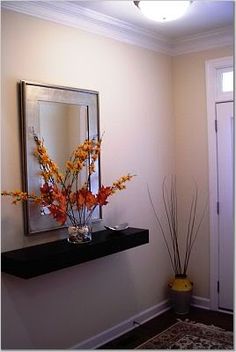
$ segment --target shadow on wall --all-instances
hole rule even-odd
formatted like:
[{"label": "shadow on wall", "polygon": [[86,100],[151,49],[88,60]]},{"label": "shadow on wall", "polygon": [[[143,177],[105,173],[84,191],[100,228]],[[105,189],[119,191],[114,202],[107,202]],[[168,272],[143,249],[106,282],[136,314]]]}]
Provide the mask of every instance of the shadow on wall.
[{"label": "shadow on wall", "polygon": [[[115,316],[118,323],[140,311],[136,298],[134,277],[129,264],[129,252],[114,254],[113,255],[49,274],[27,280],[20,279],[6,274],[2,275],[2,315],[4,319],[2,323],[2,349],[57,349],[70,348],[78,343],[99,333],[113,326]],[[111,276],[113,280],[109,280]]]}]

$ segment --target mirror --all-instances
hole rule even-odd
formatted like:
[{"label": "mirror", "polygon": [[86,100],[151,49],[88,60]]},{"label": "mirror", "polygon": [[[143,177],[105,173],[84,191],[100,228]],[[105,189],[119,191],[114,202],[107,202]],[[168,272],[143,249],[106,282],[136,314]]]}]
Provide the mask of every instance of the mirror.
[{"label": "mirror", "polygon": [[[24,81],[20,81],[22,136],[23,158],[23,190],[26,192],[39,194],[42,183],[42,179],[39,175],[40,169],[38,162],[33,154],[35,147],[35,142],[34,138],[35,134],[41,139],[43,139],[49,155],[58,166],[61,172],[65,171],[65,163],[74,149],[87,138],[99,138],[99,121],[98,92],[65,87],[48,85]],[[24,205],[25,234],[29,235],[42,232],[51,231],[57,231],[64,227],[59,225],[48,213],[47,209],[38,206],[27,200]],[[90,181],[90,190],[96,194],[100,186],[100,162],[98,158],[96,162],[96,172],[92,174]],[[101,208],[98,207],[93,215],[93,221],[101,219]],[[86,167],[80,174],[80,181],[82,185],[86,179],[87,173]]]}]

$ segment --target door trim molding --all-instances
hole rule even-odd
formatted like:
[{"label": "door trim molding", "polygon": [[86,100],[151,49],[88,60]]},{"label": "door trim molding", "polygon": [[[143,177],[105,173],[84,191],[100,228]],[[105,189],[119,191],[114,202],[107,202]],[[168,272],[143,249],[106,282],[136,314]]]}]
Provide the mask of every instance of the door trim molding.
[{"label": "door trim molding", "polygon": [[[217,92],[217,70],[227,67],[233,67],[233,57],[225,57],[206,61],[205,66],[206,83],[207,103],[207,114],[208,136],[208,157],[209,179],[209,205],[210,227],[210,308],[213,310],[218,310],[218,296],[217,287],[219,268],[218,245],[218,225],[217,202],[217,160],[215,126],[215,105],[218,101]],[[220,101],[228,101],[227,96]],[[233,94],[232,99],[233,101]]]}]

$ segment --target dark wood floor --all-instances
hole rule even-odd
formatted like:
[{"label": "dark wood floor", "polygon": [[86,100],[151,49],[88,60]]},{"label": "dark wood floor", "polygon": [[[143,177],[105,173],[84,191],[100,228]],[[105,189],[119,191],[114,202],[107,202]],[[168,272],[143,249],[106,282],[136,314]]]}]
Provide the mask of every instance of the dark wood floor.
[{"label": "dark wood floor", "polygon": [[233,315],[219,312],[211,311],[194,307],[191,307],[189,314],[183,315],[176,315],[173,310],[170,310],[144,324],[139,326],[133,330],[110,342],[106,344],[98,349],[133,349],[154,336],[176,323],[178,318],[182,320],[188,319],[192,321],[199,322],[203,323],[207,325],[214,325],[222,328],[229,331],[233,331]]}]

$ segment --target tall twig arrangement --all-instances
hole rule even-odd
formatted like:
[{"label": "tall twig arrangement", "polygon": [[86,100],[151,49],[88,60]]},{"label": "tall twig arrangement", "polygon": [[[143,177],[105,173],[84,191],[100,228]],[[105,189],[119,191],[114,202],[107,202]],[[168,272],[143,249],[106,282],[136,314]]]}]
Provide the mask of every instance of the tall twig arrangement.
[{"label": "tall twig arrangement", "polygon": [[[168,181],[167,177],[164,178],[162,186],[162,195],[164,210],[167,226],[164,226],[159,217],[154,206],[150,191],[148,186],[148,194],[155,216],[157,222],[162,234],[170,259],[174,273],[178,276],[186,276],[192,249],[195,242],[206,211],[207,202],[199,219],[197,220],[198,190],[196,183],[194,185],[194,189],[191,200],[187,221],[187,225],[185,239],[185,245],[183,251],[180,250],[179,223],[178,225],[178,204],[176,182],[176,176],[171,176],[170,184],[168,188]],[[182,252],[183,256],[181,256]]]}]

